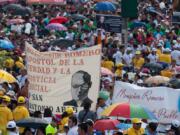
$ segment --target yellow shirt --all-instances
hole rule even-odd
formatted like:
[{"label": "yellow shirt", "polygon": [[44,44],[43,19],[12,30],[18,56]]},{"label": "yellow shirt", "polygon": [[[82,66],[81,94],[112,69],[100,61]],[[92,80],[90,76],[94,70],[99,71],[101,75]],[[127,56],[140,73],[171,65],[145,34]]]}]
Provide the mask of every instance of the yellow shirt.
[{"label": "yellow shirt", "polygon": [[102,63],[103,67],[109,69],[111,72],[114,66],[114,62],[107,60],[109,61],[105,61]]},{"label": "yellow shirt", "polygon": [[169,54],[163,54],[159,55],[159,62],[164,62],[170,64],[171,62],[171,55]]},{"label": "yellow shirt", "polygon": [[144,62],[144,58],[134,58],[133,61],[134,67],[137,69],[139,69],[143,66]]},{"label": "yellow shirt", "polygon": [[13,120],[13,116],[11,111],[8,107],[1,105],[0,106],[0,129],[2,132],[2,134],[6,134],[6,128],[8,121],[9,121]]},{"label": "yellow shirt", "polygon": [[122,77],[122,69],[118,69],[115,71],[115,75],[119,77]]},{"label": "yellow shirt", "polygon": [[[15,121],[20,121],[18,120],[24,119],[28,117],[29,117],[29,113],[27,108],[23,106],[17,106],[14,110],[13,112],[13,116]],[[25,128],[19,128],[19,132],[22,133],[23,133],[24,129]]]},{"label": "yellow shirt", "polygon": [[157,55],[161,55],[162,53],[160,49],[157,49],[156,53]]},{"label": "yellow shirt", "polygon": [[132,128],[127,129],[129,130],[124,131],[124,133],[122,134],[127,135],[143,135],[145,132],[146,131],[142,128],[139,129],[141,130],[135,130],[132,126]]},{"label": "yellow shirt", "polygon": [[67,123],[68,124],[69,117],[64,117],[61,121],[61,125],[59,127],[61,132],[64,132],[64,127]]}]

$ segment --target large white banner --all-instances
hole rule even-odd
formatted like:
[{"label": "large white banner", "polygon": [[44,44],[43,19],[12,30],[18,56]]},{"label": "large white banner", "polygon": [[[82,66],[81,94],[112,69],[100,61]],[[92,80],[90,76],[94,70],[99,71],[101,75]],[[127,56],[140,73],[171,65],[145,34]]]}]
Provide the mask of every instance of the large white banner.
[{"label": "large white banner", "polygon": [[48,107],[52,109],[54,113],[61,113],[65,110],[64,106],[75,106],[74,108],[82,107],[86,102],[92,103],[92,106],[96,107],[95,106],[98,94],[100,77],[100,70],[101,50],[101,46],[95,46],[83,49],[77,51],[65,52],[39,52],[29,45],[26,45],[26,51],[27,65],[29,84],[29,92],[30,96],[29,101],[29,107],[30,111],[35,111],[39,110],[43,112],[44,108]]},{"label": "large white banner", "polygon": [[173,119],[177,119],[180,120],[180,89],[175,89],[164,87],[154,87],[148,88],[144,87],[140,87],[136,85],[119,81],[115,82],[115,85],[113,97],[113,101],[114,103],[123,102],[128,102],[134,104],[139,104],[151,110],[157,117],[160,121],[161,122],[166,123],[170,123]]}]

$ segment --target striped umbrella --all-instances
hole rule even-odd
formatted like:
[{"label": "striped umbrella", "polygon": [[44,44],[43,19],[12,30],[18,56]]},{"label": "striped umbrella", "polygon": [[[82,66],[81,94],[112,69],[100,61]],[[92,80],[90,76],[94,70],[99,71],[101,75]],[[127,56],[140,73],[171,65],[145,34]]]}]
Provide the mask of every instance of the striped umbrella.
[{"label": "striped umbrella", "polygon": [[146,108],[142,106],[128,103],[116,103],[118,104],[114,104],[110,106],[103,111],[101,115],[104,116],[116,116],[126,118],[137,118],[146,119],[157,120],[156,116],[149,110]]},{"label": "striped umbrella", "polygon": [[62,31],[66,31],[68,29],[66,27],[61,24],[57,23],[50,23],[52,24],[48,24],[46,27],[46,29],[53,30]]}]

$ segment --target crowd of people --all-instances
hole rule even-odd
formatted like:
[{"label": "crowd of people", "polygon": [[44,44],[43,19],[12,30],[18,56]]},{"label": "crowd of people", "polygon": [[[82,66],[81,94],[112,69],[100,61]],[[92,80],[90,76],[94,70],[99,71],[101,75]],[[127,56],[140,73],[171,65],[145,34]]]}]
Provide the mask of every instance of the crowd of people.
[{"label": "crowd of people", "polygon": [[[0,97],[0,134],[4,135],[33,134],[42,135],[40,134],[53,135],[57,134],[72,135],[91,135],[95,134],[93,128],[94,123],[97,119],[101,119],[101,113],[107,106],[112,104],[111,100],[113,93],[113,84],[114,80],[119,80],[136,84],[142,86],[165,86],[175,88],[179,88],[180,86],[174,85],[170,83],[150,84],[146,84],[145,81],[148,77],[160,75],[174,80],[178,80],[180,76],[180,24],[175,24],[171,21],[173,9],[171,0],[139,0],[138,5],[138,19],[128,19],[128,44],[122,44],[118,34],[113,32],[108,32],[101,28],[97,28],[96,14],[120,15],[121,10],[117,3],[116,11],[99,12],[93,9],[96,2],[92,0],[76,4],[68,1],[67,5],[28,5],[25,0],[19,0],[18,4],[23,7],[32,9],[32,13],[22,14],[15,15],[13,11],[9,10],[4,10],[5,5],[0,5],[0,40],[5,40],[9,41],[14,45],[14,49],[5,49],[0,47],[0,68],[12,74],[17,80],[17,82],[1,82]],[[101,43],[102,49],[102,57],[101,66],[110,70],[115,75],[106,75],[101,77],[101,86],[100,90],[107,91],[111,94],[108,100],[101,97],[97,98],[97,107],[96,111],[90,111],[91,104],[83,104],[84,109],[75,115],[71,107],[66,108],[66,111],[62,114],[60,118],[52,113],[50,109],[45,109],[44,112],[37,111],[31,114],[28,109],[28,80],[26,67],[25,50],[25,43],[27,42],[33,46],[33,47],[42,52],[47,51],[71,51],[96,45]],[[142,121],[136,118],[132,120],[133,126],[124,132],[118,131],[114,131],[114,135],[124,134],[133,135],[143,135],[141,134],[153,135],[157,135],[157,122],[150,122],[145,130],[141,127]],[[17,130],[16,122],[30,116],[38,118],[42,118],[42,114],[48,123],[48,127],[36,129],[23,128],[21,127]],[[48,29],[48,24],[50,24],[51,20],[59,17],[63,17],[67,19],[62,24],[68,29],[60,31],[55,29]],[[176,119],[167,131],[168,135],[179,135],[180,122]],[[60,39],[64,39],[72,42],[72,46],[60,46],[53,43]],[[80,16],[72,16],[76,14]],[[97,132],[96,134],[103,134]],[[14,23],[12,20],[16,20]],[[149,11],[152,10],[156,12]]]}]

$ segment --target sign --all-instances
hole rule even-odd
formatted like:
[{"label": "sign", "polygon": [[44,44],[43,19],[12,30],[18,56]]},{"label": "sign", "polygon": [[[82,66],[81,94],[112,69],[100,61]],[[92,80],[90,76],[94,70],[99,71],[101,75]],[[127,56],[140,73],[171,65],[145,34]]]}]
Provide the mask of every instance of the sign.
[{"label": "sign", "polygon": [[82,107],[86,102],[92,103],[92,107],[95,107],[98,94],[100,77],[100,66],[101,46],[95,46],[83,49],[77,51],[65,52],[40,52],[36,50],[27,43],[26,48],[27,67],[29,84],[29,96],[30,94],[29,103],[29,111],[35,111],[39,110],[43,112],[44,109],[48,107],[55,113],[62,113],[66,107],[63,106],[76,106],[73,108],[78,109],[78,107]]},{"label": "sign", "polygon": [[140,87],[136,85],[119,81],[116,81],[113,95],[113,103],[124,102],[128,102],[134,104],[139,104],[147,108],[153,112],[159,120],[161,122],[165,123],[169,123],[173,120],[176,119],[180,120],[180,89],[174,89],[166,87],[154,87],[148,88],[144,87]]},{"label": "sign", "polygon": [[101,14],[97,14],[96,16],[97,26],[99,28],[103,28],[105,31],[110,32],[121,33],[122,29],[122,18],[120,16],[110,15]]},{"label": "sign", "polygon": [[66,0],[27,0],[27,3],[32,4],[36,3],[43,4],[66,4]]},{"label": "sign", "polygon": [[180,24],[180,12],[173,12],[172,20],[172,24]]}]

